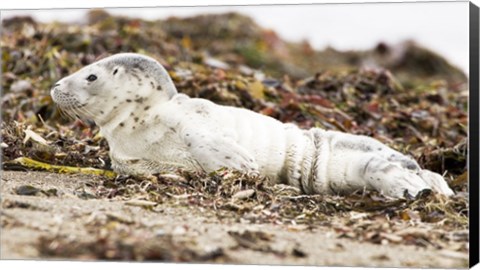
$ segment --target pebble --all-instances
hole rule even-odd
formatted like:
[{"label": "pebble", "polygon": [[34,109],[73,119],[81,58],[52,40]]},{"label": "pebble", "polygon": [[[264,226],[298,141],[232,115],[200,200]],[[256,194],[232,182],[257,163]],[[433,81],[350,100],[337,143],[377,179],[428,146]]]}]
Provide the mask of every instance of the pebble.
[{"label": "pebble", "polygon": [[246,189],[248,190],[243,190],[236,193],[232,196],[233,199],[237,199],[242,200],[240,199],[245,199],[249,198],[255,194],[255,190],[251,189]]}]

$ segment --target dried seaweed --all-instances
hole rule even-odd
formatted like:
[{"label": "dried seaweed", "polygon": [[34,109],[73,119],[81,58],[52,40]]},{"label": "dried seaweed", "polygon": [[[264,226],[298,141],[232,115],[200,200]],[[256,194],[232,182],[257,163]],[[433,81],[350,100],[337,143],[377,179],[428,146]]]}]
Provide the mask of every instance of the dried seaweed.
[{"label": "dried seaweed", "polygon": [[[359,191],[347,196],[302,194],[295,188],[283,185],[274,185],[263,178],[247,176],[233,170],[221,170],[209,175],[178,171],[170,174],[139,178],[123,176],[113,178],[97,177],[76,190],[76,196],[85,199],[119,199],[130,205],[156,212],[157,206],[194,207],[214,212],[217,219],[256,224],[282,224],[296,230],[313,230],[319,227],[331,228],[339,238],[347,238],[379,244],[401,244],[433,247],[463,254],[468,251],[467,128],[468,89],[466,76],[440,56],[412,42],[402,43],[400,56],[392,60],[396,48],[382,43],[372,50],[340,52],[331,48],[316,52],[307,42],[297,43],[285,42],[272,31],[262,29],[248,18],[237,14],[207,15],[183,19],[173,18],[163,21],[148,21],[134,18],[114,17],[100,9],[88,13],[86,24],[39,23],[28,17],[20,17],[4,20],[1,40],[2,58],[2,165],[4,169],[30,170],[22,166],[12,166],[17,158],[28,158],[54,166],[91,167],[109,171],[108,145],[93,122],[65,118],[55,107],[48,92],[55,81],[102,56],[119,52],[139,52],[155,57],[166,67],[179,91],[193,97],[208,98],[216,103],[247,108],[305,128],[318,127],[372,136],[394,148],[413,155],[423,167],[445,174],[447,181],[458,194],[451,198],[427,193],[415,197],[392,201],[373,191]],[[226,260],[223,250],[204,252],[184,243],[177,243],[169,236],[152,239],[145,236],[131,235],[127,237],[94,235],[95,240],[81,241],[56,237],[43,237],[37,245],[43,256],[89,259],[193,261]],[[269,246],[267,237],[253,233],[231,232],[240,247],[275,253]],[[55,194],[24,187],[21,194]],[[111,221],[129,226],[128,220],[118,216],[110,216]],[[289,253],[299,257],[308,255],[303,250],[294,249]],[[7,207],[31,207],[23,203],[9,203]],[[374,69],[364,63],[374,63]]]}]

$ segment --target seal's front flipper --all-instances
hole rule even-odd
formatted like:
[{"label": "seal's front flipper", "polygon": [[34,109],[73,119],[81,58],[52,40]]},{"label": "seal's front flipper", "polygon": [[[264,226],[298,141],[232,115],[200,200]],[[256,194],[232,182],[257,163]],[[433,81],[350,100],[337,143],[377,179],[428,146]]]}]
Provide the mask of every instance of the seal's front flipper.
[{"label": "seal's front flipper", "polygon": [[208,172],[214,171],[224,167],[236,169],[248,173],[258,173],[258,166],[251,154],[232,139],[222,135],[209,133],[207,134],[198,134],[195,136],[185,136],[184,140],[189,151],[204,170]]}]

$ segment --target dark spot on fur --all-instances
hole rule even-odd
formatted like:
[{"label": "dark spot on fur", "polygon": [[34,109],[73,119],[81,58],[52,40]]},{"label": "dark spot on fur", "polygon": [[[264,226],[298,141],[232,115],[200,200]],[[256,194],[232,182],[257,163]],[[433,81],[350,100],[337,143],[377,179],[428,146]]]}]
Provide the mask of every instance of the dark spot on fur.
[{"label": "dark spot on fur", "polygon": [[373,150],[371,146],[363,144],[364,143],[356,143],[348,141],[341,141],[337,143],[336,142],[335,147],[341,149],[346,149],[359,151],[364,152],[370,152]]},{"label": "dark spot on fur", "polygon": [[115,69],[113,73],[113,75],[117,74],[118,70],[119,69]]},{"label": "dark spot on fur", "polygon": [[140,98],[135,99],[135,102],[140,103],[140,104],[143,103],[144,99],[145,98],[140,97]]},{"label": "dark spot on fur", "polygon": [[131,75],[137,80],[139,85],[141,85],[142,80],[141,79],[136,72],[131,72]]},{"label": "dark spot on fur", "polygon": [[394,165],[389,165],[385,167],[381,170],[381,171],[385,173],[387,173],[392,170],[396,168],[396,166]]},{"label": "dark spot on fur", "polygon": [[156,89],[159,91],[163,90],[162,89],[162,88],[159,84]]},{"label": "dark spot on fur", "polygon": [[415,170],[419,169],[416,163],[412,161],[408,160],[406,160],[401,162],[404,167],[410,170]]},{"label": "dark spot on fur", "polygon": [[113,109],[116,109],[117,107],[118,106],[113,106]]},{"label": "dark spot on fur", "polygon": [[132,129],[135,129],[137,127],[133,126]]},{"label": "dark spot on fur", "polygon": [[150,82],[152,89],[155,89],[155,85],[153,81],[150,81]]},{"label": "dark spot on fur", "polygon": [[190,136],[191,135],[187,133],[186,136]]},{"label": "dark spot on fur", "polygon": [[142,126],[145,122],[145,120],[142,120],[140,123]]},{"label": "dark spot on fur", "polygon": [[140,96],[137,94],[134,96],[137,98]]},{"label": "dark spot on fur", "polygon": [[136,122],[138,122],[139,118],[137,117],[135,117],[134,120]]},{"label": "dark spot on fur", "polygon": [[104,111],[101,110],[100,113],[103,114],[104,114]]},{"label": "dark spot on fur", "polygon": [[128,90],[127,93],[132,93],[132,91]]},{"label": "dark spot on fur", "polygon": [[144,71],[145,70],[142,66],[137,63],[133,65],[133,68],[139,69],[140,71]]},{"label": "dark spot on fur", "polygon": [[188,143],[187,146],[190,147],[191,147],[191,143]]},{"label": "dark spot on fur", "polygon": [[144,107],[144,110],[148,110],[150,107],[151,106],[148,106]]},{"label": "dark spot on fur", "polygon": [[122,127],[124,127],[124,123],[122,121],[119,125]]},{"label": "dark spot on fur", "polygon": [[219,152],[219,150],[215,148],[212,148],[210,149],[216,152]]},{"label": "dark spot on fur", "polygon": [[114,96],[113,99],[117,99],[117,96]]},{"label": "dark spot on fur", "polygon": [[376,150],[381,151],[383,149],[380,147]]},{"label": "dark spot on fur", "polygon": [[175,132],[177,131],[173,128],[171,128],[169,129],[173,132]]},{"label": "dark spot on fur", "polygon": [[231,157],[229,156],[225,156],[225,159],[231,159]]},{"label": "dark spot on fur", "polygon": [[127,102],[132,102],[132,100],[130,99],[126,99]]}]

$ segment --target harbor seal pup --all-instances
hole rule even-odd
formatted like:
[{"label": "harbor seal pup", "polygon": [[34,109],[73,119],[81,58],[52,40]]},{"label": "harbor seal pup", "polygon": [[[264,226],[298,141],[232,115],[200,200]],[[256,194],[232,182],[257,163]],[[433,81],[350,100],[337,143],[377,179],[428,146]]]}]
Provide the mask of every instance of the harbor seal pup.
[{"label": "harbor seal pup", "polygon": [[223,167],[236,169],[247,173],[260,174],[267,177],[276,183],[284,183],[297,187],[305,193],[346,193],[361,189],[373,189],[391,197],[403,197],[407,193],[414,196],[426,188],[447,195],[454,194],[441,175],[421,168],[412,158],[394,150],[372,138],[316,128],[303,130],[292,124],[285,124],[275,119],[246,109],[219,105],[204,99],[194,98],[178,93],[167,71],[154,58],[132,53],[123,53],[108,57],[85,67],[56,83],[50,92],[54,102],[65,111],[94,120],[109,144],[113,170],[121,174],[140,175],[157,173],[176,168],[182,168],[187,170],[212,172]]}]

